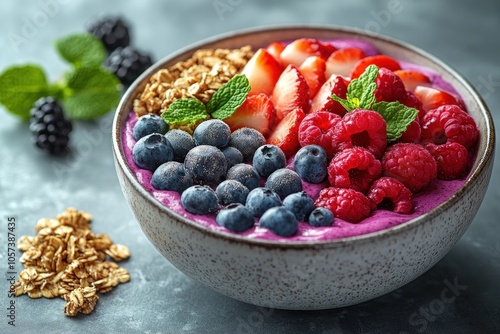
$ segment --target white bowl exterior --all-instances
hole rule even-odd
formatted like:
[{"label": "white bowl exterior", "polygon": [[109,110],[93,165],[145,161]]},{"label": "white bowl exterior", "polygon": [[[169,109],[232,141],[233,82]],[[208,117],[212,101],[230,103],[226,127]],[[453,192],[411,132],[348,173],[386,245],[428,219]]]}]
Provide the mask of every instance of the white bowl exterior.
[{"label": "white bowl exterior", "polygon": [[[389,292],[409,282],[425,272],[444,256],[466,231],[480,206],[490,179],[493,163],[494,130],[491,119],[483,103],[472,88],[462,79],[457,79],[452,70],[433,58],[428,58],[396,42],[371,36],[367,39],[376,45],[380,51],[404,60],[415,62],[439,70],[450,81],[464,98],[470,113],[476,120],[481,131],[479,150],[483,154],[473,166],[473,170],[481,167],[473,181],[459,191],[460,195],[442,205],[428,215],[430,219],[418,218],[411,222],[368,236],[350,238],[330,242],[277,245],[270,242],[250,241],[213,231],[183,220],[155,200],[135,181],[124,160],[119,134],[132,102],[130,98],[120,105],[114,125],[114,148],[118,176],[125,196],[144,233],[161,254],[186,275],[219,292],[233,298],[256,305],[275,308],[308,310],[333,308],[351,305],[366,301]],[[274,40],[304,37],[327,38],[351,37],[360,38],[355,33],[344,29],[302,27],[279,29],[264,32],[250,33],[200,45],[194,47],[238,47],[245,44],[265,45]],[[145,73],[131,89],[136,91],[157,68],[169,65],[181,59],[191,52],[192,47],[169,57],[158,66]]]}]

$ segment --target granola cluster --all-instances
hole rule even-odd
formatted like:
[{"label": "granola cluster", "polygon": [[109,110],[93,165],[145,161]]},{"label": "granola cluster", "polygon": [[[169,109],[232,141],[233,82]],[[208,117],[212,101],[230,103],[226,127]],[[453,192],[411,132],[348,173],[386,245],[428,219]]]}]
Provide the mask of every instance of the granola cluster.
[{"label": "granola cluster", "polygon": [[14,285],[14,294],[18,296],[26,293],[30,298],[52,298],[60,296],[67,302],[64,308],[64,313],[68,316],[74,316],[79,313],[88,314],[92,312],[99,298],[98,293],[106,293],[119,284],[127,282],[131,279],[128,271],[112,261],[106,261],[107,256],[116,261],[124,260],[130,256],[129,250],[126,246],[114,244],[107,234],[94,234],[91,230],[90,222],[93,217],[88,213],[69,208],[54,219],[43,218],[39,220],[35,227],[38,236],[22,236],[18,241],[18,249],[24,252],[20,260],[24,267],[19,275],[19,279]]},{"label": "granola cluster", "polygon": [[160,114],[162,110],[167,109],[170,104],[177,99],[182,98],[195,98],[206,104],[216,90],[241,71],[253,54],[253,52],[250,46],[245,46],[238,49],[201,49],[196,51],[189,59],[179,62],[168,68],[159,70],[152,76],[142,92],[138,94],[134,101],[134,111],[138,117],[150,113]]}]

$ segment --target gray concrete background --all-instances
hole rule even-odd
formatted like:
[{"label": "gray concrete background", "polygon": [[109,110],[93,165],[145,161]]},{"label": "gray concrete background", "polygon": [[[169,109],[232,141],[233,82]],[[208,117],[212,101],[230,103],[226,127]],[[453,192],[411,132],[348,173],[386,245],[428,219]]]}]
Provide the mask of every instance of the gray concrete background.
[{"label": "gray concrete background", "polygon": [[[428,272],[413,282],[387,295],[363,304],[346,308],[313,312],[295,312],[263,309],[224,297],[196,283],[178,271],[157,253],[143,234],[125,202],[114,171],[110,135],[111,113],[96,122],[75,122],[72,140],[72,155],[54,159],[35,149],[30,143],[27,125],[0,109],[0,255],[1,285],[0,332],[19,333],[49,332],[58,333],[333,333],[500,333],[500,227],[498,223],[500,212],[499,168],[497,163],[488,193],[471,227],[450,253]],[[445,61],[460,72],[478,89],[491,109],[495,122],[499,122],[500,90],[500,6],[498,1],[430,1],[393,0],[372,2],[359,0],[343,1],[266,1],[262,0],[120,1],[73,1],[63,0],[23,1],[5,0],[0,2],[0,70],[14,64],[32,62],[41,64],[53,81],[67,68],[51,47],[55,39],[66,34],[80,31],[95,17],[106,14],[122,14],[132,25],[133,44],[152,53],[158,59],[188,44],[213,35],[233,30],[264,25],[298,23],[346,25],[398,38],[421,47]],[[102,296],[91,316],[69,318],[63,315],[64,300],[16,298],[16,327],[7,325],[7,276],[7,217],[16,217],[16,235],[34,235],[34,225],[39,218],[54,216],[70,206],[91,212],[94,217],[93,230],[98,233],[107,232],[114,242],[129,246],[133,257],[123,264],[131,273],[131,281]],[[451,285],[460,285],[453,300],[443,299],[442,292]],[[30,23],[35,25],[35,29],[25,30]]]}]

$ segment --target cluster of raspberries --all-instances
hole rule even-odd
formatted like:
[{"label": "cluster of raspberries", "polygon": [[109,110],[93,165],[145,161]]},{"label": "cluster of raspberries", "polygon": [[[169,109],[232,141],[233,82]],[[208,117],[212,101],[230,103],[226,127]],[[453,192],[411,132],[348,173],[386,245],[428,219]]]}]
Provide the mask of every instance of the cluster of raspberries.
[{"label": "cluster of raspberries", "polygon": [[[410,106],[419,109],[419,115],[396,142],[386,143],[386,122],[379,113],[370,110],[356,109],[342,116],[331,112],[321,111],[308,114],[303,120],[299,128],[298,136],[301,147],[314,144],[323,147],[331,159],[327,167],[329,186],[321,191],[314,205],[330,209],[336,217],[355,223],[369,216],[373,209],[387,209],[399,213],[407,214],[413,212],[413,194],[423,191],[436,179],[447,180],[456,179],[464,175],[468,167],[468,155],[477,140],[478,132],[475,122],[460,106],[446,104],[431,110],[424,110],[417,97]],[[398,80],[388,71],[376,79],[393,81],[386,85],[379,82],[375,94],[378,100],[407,102],[409,93],[403,89],[397,90],[393,82]]]}]

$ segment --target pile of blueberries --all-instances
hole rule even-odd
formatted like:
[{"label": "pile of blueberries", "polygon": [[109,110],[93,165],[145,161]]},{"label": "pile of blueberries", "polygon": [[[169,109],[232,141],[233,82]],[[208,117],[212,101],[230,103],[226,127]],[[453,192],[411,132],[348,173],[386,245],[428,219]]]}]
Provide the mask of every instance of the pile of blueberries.
[{"label": "pile of blueberries", "polygon": [[241,128],[232,132],[227,124],[220,120],[212,119],[204,121],[197,126],[192,135],[185,131],[178,129],[168,130],[168,126],[161,117],[155,114],[148,114],[139,118],[133,129],[133,136],[136,142],[133,148],[133,160],[138,167],[153,172],[151,183],[155,189],[175,191],[181,194],[181,204],[186,211],[196,215],[217,214],[216,223],[234,232],[243,232],[255,225],[255,219],[259,217],[259,225],[268,229],[280,236],[292,236],[298,231],[298,221],[306,221],[312,226],[328,226],[333,224],[334,217],[331,211],[322,207],[314,208],[314,200],[302,190],[302,180],[313,183],[321,183],[327,175],[327,153],[318,145],[309,145],[301,148],[294,157],[294,170],[286,168],[286,156],[280,148],[266,143],[264,136],[259,132],[250,128]]}]

